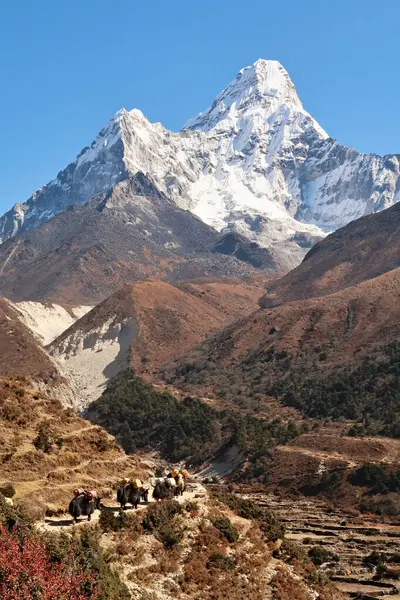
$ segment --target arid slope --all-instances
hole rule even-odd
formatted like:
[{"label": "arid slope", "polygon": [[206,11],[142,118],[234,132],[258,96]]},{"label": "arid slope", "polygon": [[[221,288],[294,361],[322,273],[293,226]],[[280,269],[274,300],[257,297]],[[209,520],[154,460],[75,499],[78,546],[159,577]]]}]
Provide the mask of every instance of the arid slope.
[{"label": "arid slope", "polygon": [[282,278],[271,284],[262,301],[263,306],[273,306],[289,301],[324,296],[373,278],[377,277],[400,266],[400,202],[388,209],[376,214],[366,216],[350,223],[316,244],[308,253],[302,263]]},{"label": "arid slope", "polygon": [[93,309],[55,340],[48,348],[50,353],[68,373],[82,397],[84,406],[99,397],[106,382],[131,360],[136,372],[157,379],[160,365],[175,357],[204,339],[209,333],[217,331],[238,318],[251,313],[256,307],[263,289],[264,277],[254,279],[210,281],[206,280],[190,281],[174,285],[164,282],[140,282],[132,286],[126,286]]},{"label": "arid slope", "polygon": [[345,361],[360,358],[375,348],[399,339],[400,335],[400,268],[327,296],[286,303],[280,306],[257,310],[252,314],[238,321],[180,358],[179,364],[196,362],[204,365],[204,370],[208,369],[208,362],[215,364],[221,369],[229,369],[235,361],[245,360],[247,365],[260,351],[266,355],[270,349],[289,352],[292,358],[302,355],[308,355],[317,359],[324,352],[324,365],[345,363]]},{"label": "arid slope", "polygon": [[[138,458],[133,456],[128,457],[109,435],[102,428],[80,418],[70,409],[64,409],[59,402],[48,397],[22,380],[0,378],[0,484],[12,483],[16,490],[16,498],[27,504],[31,508],[43,512],[47,510],[65,510],[75,487],[85,487],[97,489],[101,493],[109,493],[125,474],[129,476],[142,476],[143,469]],[[42,430],[41,442],[34,441]]]},{"label": "arid slope", "polygon": [[4,299],[0,299],[0,376],[24,376],[49,380],[57,378],[57,368],[54,362],[50,359],[33,333],[21,320],[21,315],[15,310],[11,304]]}]

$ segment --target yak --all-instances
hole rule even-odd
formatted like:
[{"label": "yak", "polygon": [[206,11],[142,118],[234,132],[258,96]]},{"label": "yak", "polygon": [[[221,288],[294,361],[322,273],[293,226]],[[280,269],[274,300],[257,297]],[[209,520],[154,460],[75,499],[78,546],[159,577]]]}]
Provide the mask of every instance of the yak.
[{"label": "yak", "polygon": [[[117,499],[121,506],[121,508],[125,510],[126,504],[130,503],[136,510],[142,496],[143,498],[145,493],[141,490],[144,488],[134,488],[132,481],[118,489],[117,495]],[[148,491],[147,496],[148,498]]]},{"label": "yak", "polygon": [[171,499],[174,497],[175,489],[168,485],[166,481],[161,481],[163,482],[158,482],[154,488],[153,493],[153,497],[156,501],[160,500]]},{"label": "yak", "polygon": [[89,521],[91,521],[91,517],[95,510],[101,508],[100,503],[100,498],[94,496],[92,499],[88,499],[84,494],[80,494],[72,499],[69,505],[69,513],[73,518],[75,523],[77,523],[79,517],[83,516],[87,516]]},{"label": "yak", "polygon": [[175,491],[174,489],[175,496],[183,495],[184,492],[186,488],[185,480],[181,474],[180,474],[175,477],[176,484]]},{"label": "yak", "polygon": [[141,487],[139,490],[140,494],[140,498],[142,499],[144,503],[148,503],[149,499],[149,491],[148,487]]}]

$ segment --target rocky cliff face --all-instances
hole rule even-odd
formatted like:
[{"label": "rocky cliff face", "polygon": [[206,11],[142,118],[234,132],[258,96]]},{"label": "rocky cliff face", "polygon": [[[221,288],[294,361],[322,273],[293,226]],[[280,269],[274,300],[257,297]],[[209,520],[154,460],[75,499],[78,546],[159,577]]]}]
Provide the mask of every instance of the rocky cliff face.
[{"label": "rocky cliff face", "polygon": [[86,149],[51,182],[38,191],[24,204],[18,204],[0,219],[0,240],[4,241],[20,231],[32,229],[73,204],[81,204],[140,171],[151,176],[157,187],[167,198],[219,231],[234,232],[268,248],[278,264],[290,267],[298,263],[310,247],[325,234],[363,215],[387,208],[399,199],[399,160],[397,155],[383,157],[362,154],[331,139],[304,109],[287,72],[277,61],[258,60],[254,65],[243,69],[234,80],[215,100],[209,109],[189,121],[179,133],[172,133],[159,124],[151,124],[139,110],[119,111]]}]

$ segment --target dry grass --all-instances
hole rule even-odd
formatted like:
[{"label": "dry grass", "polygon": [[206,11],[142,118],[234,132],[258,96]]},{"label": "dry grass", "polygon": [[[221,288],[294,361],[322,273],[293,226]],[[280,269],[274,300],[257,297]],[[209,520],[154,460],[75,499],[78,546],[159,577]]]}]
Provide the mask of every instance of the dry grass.
[{"label": "dry grass", "polygon": [[278,569],[275,575],[271,581],[271,585],[273,589],[273,596],[274,600],[313,600],[313,597],[304,584],[299,579],[292,576],[286,568],[283,567]]},{"label": "dry grass", "polygon": [[[73,411],[64,409],[59,402],[47,397],[23,380],[0,379],[0,485],[7,482],[12,482],[16,490],[16,498],[21,501],[38,516],[49,514],[57,514],[64,511],[75,487],[86,487],[97,490],[102,497],[109,496],[124,476],[146,478],[148,473],[137,457],[127,457],[112,437],[107,434],[101,427],[95,426],[76,415]],[[50,440],[48,451],[35,447],[34,442],[39,430],[44,424]]]},{"label": "dry grass", "polygon": [[[212,598],[216,600],[251,598],[255,600],[265,599],[268,589],[268,569],[271,556],[262,534],[256,525],[235,516],[230,510],[219,505],[218,510],[213,502],[206,498],[200,501],[196,511],[188,510],[172,517],[184,531],[184,537],[180,542],[169,549],[156,539],[153,533],[142,532],[133,545],[124,531],[113,534],[108,551],[111,562],[118,571],[125,574],[126,580],[133,590],[138,586],[147,593],[154,594],[157,599],[188,599],[208,600]],[[239,539],[230,543],[211,522],[217,515],[231,520],[245,535]]]},{"label": "dry grass", "polygon": [[[57,369],[53,362],[49,358],[33,334],[20,320],[20,316],[4,299],[0,298],[0,376],[12,377],[21,376],[33,377],[47,381],[55,382],[58,376]],[[15,390],[16,394],[24,395],[24,385],[16,385]]]},{"label": "dry grass", "polygon": [[[131,571],[128,579],[136,585],[140,585],[149,593],[155,593],[157,599],[208,600],[241,600],[248,598],[259,600],[270,598],[277,600],[313,600],[316,591],[322,600],[343,600],[343,596],[333,585],[327,584],[320,578],[317,569],[307,560],[292,559],[290,568],[281,560],[272,559],[271,554],[262,532],[256,523],[237,517],[226,507],[206,499],[201,502],[200,512],[203,516],[194,518],[189,513],[179,516],[185,526],[186,535],[183,541],[171,551],[164,548],[151,536],[141,536],[137,543],[145,552],[142,559],[142,564]],[[240,539],[230,543],[226,539],[211,523],[216,515],[230,520],[241,533]]]}]

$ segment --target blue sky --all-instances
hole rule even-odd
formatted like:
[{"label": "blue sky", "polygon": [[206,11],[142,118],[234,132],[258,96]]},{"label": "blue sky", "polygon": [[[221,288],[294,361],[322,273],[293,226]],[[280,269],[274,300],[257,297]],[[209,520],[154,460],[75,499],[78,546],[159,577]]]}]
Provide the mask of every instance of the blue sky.
[{"label": "blue sky", "polygon": [[279,60],[288,71],[306,108],[333,137],[362,151],[381,153],[400,152],[398,30],[400,7],[398,0],[334,0],[288,0],[277,2],[262,0],[147,1],[143,3],[132,0],[38,0],[3,0],[0,9],[0,72],[1,78],[0,107],[1,156],[0,163],[0,212],[18,201],[24,201],[36,189],[51,179],[86,146],[119,108],[140,108],[151,121],[160,121],[168,128],[178,130],[188,118],[205,109],[241,68],[260,58]]}]

